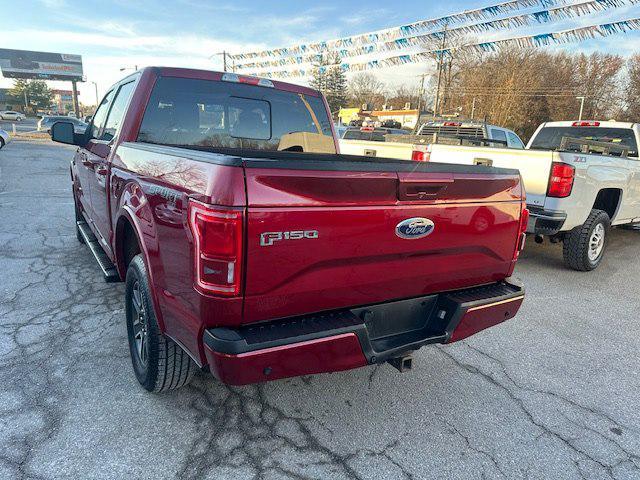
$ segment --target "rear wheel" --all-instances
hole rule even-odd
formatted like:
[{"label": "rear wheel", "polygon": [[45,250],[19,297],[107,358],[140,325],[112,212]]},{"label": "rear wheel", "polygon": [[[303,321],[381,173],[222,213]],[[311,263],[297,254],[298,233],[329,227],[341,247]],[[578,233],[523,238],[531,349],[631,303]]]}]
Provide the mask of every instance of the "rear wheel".
[{"label": "rear wheel", "polygon": [[0,138],[0,149],[2,149],[5,145],[4,139],[1,136]]},{"label": "rear wheel", "polygon": [[572,269],[580,271],[587,271],[594,270],[601,262],[605,252],[610,224],[610,219],[607,213],[601,210],[593,209],[585,223],[581,226],[575,228],[568,233],[564,240],[563,249],[563,253],[565,264]]},{"label": "rear wheel", "polygon": [[150,290],[147,280],[146,268],[141,254],[137,254],[131,261],[127,270],[125,293],[125,305],[128,337],[133,369],[140,384],[147,390],[153,392],[162,392],[183,386],[190,382],[197,368],[194,362],[182,348],[161,333],[153,307]]}]

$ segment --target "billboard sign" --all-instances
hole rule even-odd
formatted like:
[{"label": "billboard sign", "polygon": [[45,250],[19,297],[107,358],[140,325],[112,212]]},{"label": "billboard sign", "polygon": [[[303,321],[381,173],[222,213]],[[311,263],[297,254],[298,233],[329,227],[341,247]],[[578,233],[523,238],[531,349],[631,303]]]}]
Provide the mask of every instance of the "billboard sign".
[{"label": "billboard sign", "polygon": [[83,81],[82,57],[79,55],[29,51],[22,50],[0,49],[0,70],[5,78],[41,79],[50,80],[70,80]]}]

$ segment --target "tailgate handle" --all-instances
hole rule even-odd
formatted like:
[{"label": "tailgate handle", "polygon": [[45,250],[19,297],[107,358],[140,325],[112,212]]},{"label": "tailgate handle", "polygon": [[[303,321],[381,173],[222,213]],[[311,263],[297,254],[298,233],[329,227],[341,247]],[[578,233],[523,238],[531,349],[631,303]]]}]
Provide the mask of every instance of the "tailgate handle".
[{"label": "tailgate handle", "polygon": [[474,161],[474,165],[489,166],[493,166],[493,160],[488,158],[475,157],[473,161]]},{"label": "tailgate handle", "polygon": [[417,183],[401,184],[400,193],[400,199],[410,199],[415,200],[435,198],[440,193],[446,189],[448,185],[453,182],[447,181],[435,182]]}]

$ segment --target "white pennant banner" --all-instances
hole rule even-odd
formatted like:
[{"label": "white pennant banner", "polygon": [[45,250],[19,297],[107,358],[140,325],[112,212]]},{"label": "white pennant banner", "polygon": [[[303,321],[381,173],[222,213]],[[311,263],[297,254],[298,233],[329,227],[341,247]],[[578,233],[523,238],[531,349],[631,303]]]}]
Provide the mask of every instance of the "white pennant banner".
[{"label": "white pennant banner", "polygon": [[[538,24],[548,23],[569,18],[573,18],[591,14],[613,8],[619,4],[638,4],[640,0],[616,0],[615,4],[608,0],[592,0],[572,5],[552,8],[531,13],[513,16],[491,21],[462,26],[446,30],[447,38],[459,38],[465,35],[473,33],[477,34]],[[424,47],[426,43],[442,39],[445,31],[438,31],[425,34],[406,37],[371,45],[358,46],[334,51],[341,59],[376,53],[401,50],[418,46]],[[258,69],[310,63],[319,63],[323,61],[326,54],[318,53],[303,55],[239,64],[234,65],[237,70]]]},{"label": "white pennant banner", "polygon": [[[429,61],[441,55],[446,55],[453,51],[468,50],[476,52],[495,52],[505,47],[512,47],[527,48],[570,43],[632,31],[640,30],[640,18],[626,20],[604,24],[577,28],[553,33],[547,33],[466,45],[453,49],[433,50],[404,55],[400,55],[361,63],[346,63],[316,67],[322,74],[332,68],[338,67],[347,73],[414,63],[419,63]],[[304,77],[310,75],[316,68],[263,72],[253,74],[268,78],[287,78]]]},{"label": "white pennant banner", "polygon": [[[572,0],[512,0],[477,9],[470,10],[434,19],[424,20],[401,26],[333,40],[267,50],[229,55],[238,65],[244,60],[258,58],[271,57],[275,58],[280,57],[296,56],[364,45],[381,41],[386,41],[424,33],[435,28],[443,28],[455,24],[467,21],[479,21],[505,14],[518,10],[540,6],[545,8],[550,6],[571,4]],[[600,3],[613,6],[626,4],[623,0],[596,0]]]}]

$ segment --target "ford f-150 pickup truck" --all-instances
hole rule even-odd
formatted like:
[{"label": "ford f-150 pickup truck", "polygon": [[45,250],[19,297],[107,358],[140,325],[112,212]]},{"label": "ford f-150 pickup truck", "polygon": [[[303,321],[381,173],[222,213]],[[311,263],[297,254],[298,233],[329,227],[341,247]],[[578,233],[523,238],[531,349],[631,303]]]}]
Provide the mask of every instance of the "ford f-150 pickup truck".
[{"label": "ford f-150 pickup truck", "polygon": [[606,121],[565,121],[543,123],[535,132],[525,150],[432,144],[428,146],[422,160],[470,165],[477,164],[519,169],[525,185],[528,207],[531,213],[527,232],[535,235],[539,243],[547,236],[553,242],[562,242],[564,259],[567,266],[580,271],[593,270],[602,262],[606,246],[609,227],[640,223],[640,162],[638,158],[638,146],[640,139],[640,125],[633,123]]},{"label": "ford f-150 pickup truck", "polygon": [[149,391],[161,391],[187,384],[196,368],[208,369],[222,382],[239,385],[302,375],[343,370],[388,361],[401,370],[411,367],[411,352],[427,344],[454,342],[515,316],[524,297],[523,287],[510,277],[523,244],[527,213],[520,177],[516,170],[428,164],[339,155],[327,103],[319,92],[305,87],[228,73],[151,66],[121,80],[108,91],[84,134],[74,133],[73,125],[62,121],[52,125],[52,140],[79,146],[70,165],[78,239],[90,248],[107,279],[125,282],[125,310],[132,364],[138,380]]}]

